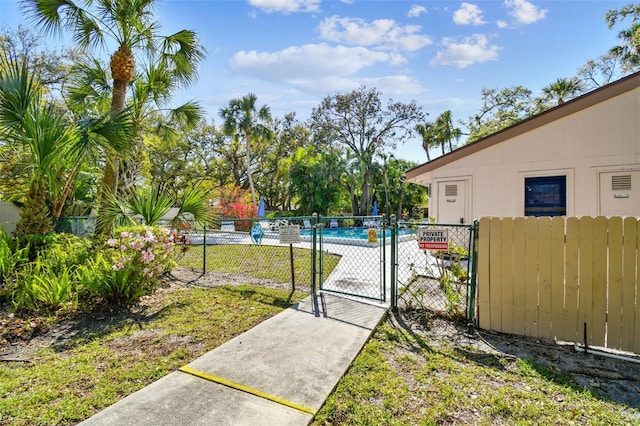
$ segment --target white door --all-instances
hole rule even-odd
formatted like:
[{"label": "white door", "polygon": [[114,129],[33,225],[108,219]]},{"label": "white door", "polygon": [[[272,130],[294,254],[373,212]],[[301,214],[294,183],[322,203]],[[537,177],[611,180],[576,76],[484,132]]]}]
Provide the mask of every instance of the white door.
[{"label": "white door", "polygon": [[436,219],[438,223],[450,224],[467,223],[466,212],[466,201],[467,181],[462,180],[458,181],[454,181],[438,182],[438,193],[437,214]]},{"label": "white door", "polygon": [[604,172],[599,174],[599,214],[605,216],[640,216],[640,171],[622,171],[620,172]]}]

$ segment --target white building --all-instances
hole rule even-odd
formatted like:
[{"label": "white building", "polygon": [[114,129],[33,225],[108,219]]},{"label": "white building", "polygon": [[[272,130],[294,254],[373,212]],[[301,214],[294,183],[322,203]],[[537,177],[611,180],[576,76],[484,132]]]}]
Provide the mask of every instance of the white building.
[{"label": "white building", "polygon": [[640,216],[640,72],[595,90],[456,150],[406,172],[407,181],[430,187],[430,216],[434,216],[439,223],[468,223],[481,216],[627,216]]}]

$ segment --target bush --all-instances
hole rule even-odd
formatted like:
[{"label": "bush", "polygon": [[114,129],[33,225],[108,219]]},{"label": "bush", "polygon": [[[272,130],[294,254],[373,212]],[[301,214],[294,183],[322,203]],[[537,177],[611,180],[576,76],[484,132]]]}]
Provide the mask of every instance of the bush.
[{"label": "bush", "polygon": [[174,263],[171,257],[173,250],[173,244],[168,231],[161,228],[138,226],[120,229],[117,236],[106,241],[87,264],[78,269],[78,278],[83,282],[83,287],[91,296],[100,298],[110,303],[121,304],[127,304],[134,301],[144,295],[151,294],[155,291],[160,276],[171,269]]}]

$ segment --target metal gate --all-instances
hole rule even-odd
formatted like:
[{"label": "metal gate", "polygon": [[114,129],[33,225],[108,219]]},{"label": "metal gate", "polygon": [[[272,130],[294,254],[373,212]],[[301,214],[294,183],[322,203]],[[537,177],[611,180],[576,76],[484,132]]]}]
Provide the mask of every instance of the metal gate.
[{"label": "metal gate", "polygon": [[[474,319],[475,293],[475,279],[477,224],[440,224],[427,221],[407,222],[397,223],[392,216],[390,226],[394,231],[392,235],[394,249],[391,254],[391,279],[394,284],[391,305],[426,311],[442,315],[465,319],[471,323]],[[428,239],[432,237],[436,243],[429,244]]]},{"label": "metal gate", "polygon": [[[391,290],[386,287],[390,280],[389,270],[386,265],[391,245],[391,231],[385,222],[383,216],[334,217],[328,216],[318,216],[316,228],[317,241],[313,244],[319,263],[319,267],[315,268],[318,275],[318,288],[322,291],[383,303],[387,302],[387,296]],[[327,277],[323,276],[323,262],[324,256],[329,253],[342,256],[337,265]]]}]

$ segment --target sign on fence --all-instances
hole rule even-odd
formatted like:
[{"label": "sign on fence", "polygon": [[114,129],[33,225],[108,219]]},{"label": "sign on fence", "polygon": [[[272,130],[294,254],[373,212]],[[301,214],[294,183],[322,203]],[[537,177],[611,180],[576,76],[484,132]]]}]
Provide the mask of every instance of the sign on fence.
[{"label": "sign on fence", "polygon": [[300,231],[300,225],[285,225],[283,226],[279,226],[279,240],[280,244],[297,244],[301,242]]},{"label": "sign on fence", "polygon": [[419,249],[424,250],[439,250],[448,251],[449,245],[448,230],[444,229],[418,229],[418,239]]}]

